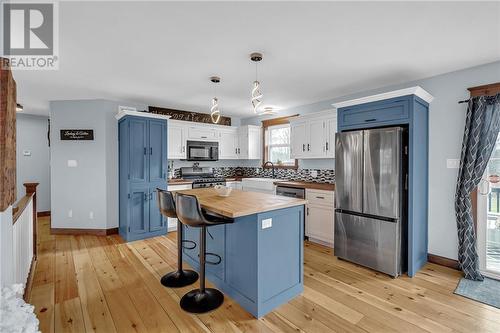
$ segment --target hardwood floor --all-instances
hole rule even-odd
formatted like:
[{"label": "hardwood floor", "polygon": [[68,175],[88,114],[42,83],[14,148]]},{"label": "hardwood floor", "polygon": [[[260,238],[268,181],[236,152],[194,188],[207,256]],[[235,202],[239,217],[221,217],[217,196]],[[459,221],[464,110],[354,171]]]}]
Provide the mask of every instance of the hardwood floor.
[{"label": "hardwood floor", "polygon": [[42,332],[275,332],[500,332],[500,310],[453,294],[460,275],[458,271],[429,263],[413,280],[405,276],[395,279],[335,258],[330,249],[310,243],[305,245],[305,289],[303,294],[258,321],[227,297],[222,307],[208,314],[192,315],[181,310],[178,304],[181,297],[195,286],[178,289],[167,289],[158,282],[161,276],[176,266],[176,234],[124,244],[119,236],[83,236],[49,235],[49,217],[39,218],[38,261],[36,267],[30,301],[35,307]]}]

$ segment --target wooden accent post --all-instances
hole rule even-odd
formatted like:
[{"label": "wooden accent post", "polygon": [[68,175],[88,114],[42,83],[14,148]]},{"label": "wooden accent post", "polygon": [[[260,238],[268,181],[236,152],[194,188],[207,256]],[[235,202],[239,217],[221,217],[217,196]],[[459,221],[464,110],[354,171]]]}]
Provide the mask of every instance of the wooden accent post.
[{"label": "wooden accent post", "polygon": [[36,191],[36,187],[40,184],[38,183],[29,183],[27,182],[23,184],[25,187],[26,191],[26,195],[32,195],[33,215],[33,250],[34,258],[36,261],[37,251],[37,244],[36,240],[37,238],[37,218]]},{"label": "wooden accent post", "polygon": [[16,201],[16,102],[16,82],[14,81],[10,68],[3,68],[3,58],[0,57],[0,212],[6,209]]}]

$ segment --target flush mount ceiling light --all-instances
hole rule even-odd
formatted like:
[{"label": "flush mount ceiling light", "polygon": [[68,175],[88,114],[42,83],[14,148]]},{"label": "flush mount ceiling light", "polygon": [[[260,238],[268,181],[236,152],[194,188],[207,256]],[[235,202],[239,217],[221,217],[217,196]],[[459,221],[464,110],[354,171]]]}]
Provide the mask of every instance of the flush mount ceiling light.
[{"label": "flush mount ceiling light", "polygon": [[20,112],[23,111],[23,105],[22,105],[18,103],[16,105],[16,112]]},{"label": "flush mount ceiling light", "polygon": [[261,92],[260,91],[260,83],[258,80],[258,74],[257,70],[258,62],[259,62],[263,59],[263,55],[260,53],[255,52],[250,55],[250,59],[254,62],[255,62],[255,81],[253,82],[253,86],[251,94],[251,101],[255,115],[256,114],[258,113],[258,109],[262,102],[262,98],[263,96]]},{"label": "flush mount ceiling light", "polygon": [[[214,98],[212,98],[211,105],[210,113],[212,122],[217,124],[220,120],[221,116],[220,117],[220,112],[218,104],[218,100],[216,96],[216,85],[214,85]],[[210,76],[210,81],[216,84],[220,82],[220,78],[216,76],[212,76],[211,78]]]},{"label": "flush mount ceiling light", "polygon": [[266,108],[265,106],[263,111],[258,114],[260,115],[273,115],[277,113],[277,110],[274,108],[270,106],[267,106]]}]

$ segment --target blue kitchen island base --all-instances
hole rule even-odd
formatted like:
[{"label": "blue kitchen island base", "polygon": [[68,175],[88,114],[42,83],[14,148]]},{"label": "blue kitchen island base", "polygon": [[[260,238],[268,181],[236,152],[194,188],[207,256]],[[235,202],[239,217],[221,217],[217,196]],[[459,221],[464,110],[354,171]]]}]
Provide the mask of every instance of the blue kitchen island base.
[{"label": "blue kitchen island base", "polygon": [[[207,258],[206,273],[208,280],[214,284],[226,295],[232,298],[251,314],[258,318],[263,316],[280,305],[285,303],[303,292],[303,236],[304,206],[300,205],[236,218],[233,223],[215,226],[207,228]],[[199,272],[199,229],[184,226],[184,239],[195,242],[197,246],[193,249],[184,249],[184,260]],[[220,263],[214,265],[207,262],[218,263],[217,255],[221,258]]]}]

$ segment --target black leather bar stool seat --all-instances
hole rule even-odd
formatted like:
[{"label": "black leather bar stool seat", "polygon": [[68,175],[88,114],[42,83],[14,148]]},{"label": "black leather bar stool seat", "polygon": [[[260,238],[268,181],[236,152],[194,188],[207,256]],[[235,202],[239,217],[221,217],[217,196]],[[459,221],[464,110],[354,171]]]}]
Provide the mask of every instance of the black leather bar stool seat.
[{"label": "black leather bar stool seat", "polygon": [[233,223],[234,219],[229,219],[222,216],[204,214],[200,206],[196,196],[177,193],[176,198],[176,210],[179,221],[188,226],[201,228],[200,232],[199,259],[200,266],[199,270],[200,274],[200,288],[190,291],[181,298],[180,305],[183,310],[192,313],[203,313],[208,312],[217,308],[224,302],[224,295],[217,289],[205,287],[205,271],[206,257],[206,235],[208,227],[223,224]]},{"label": "black leather bar stool seat", "polygon": [[[198,280],[198,273],[192,270],[184,270],[182,266],[182,250],[186,241],[183,240],[183,230],[181,222],[178,219],[177,226],[177,238],[178,260],[178,269],[163,276],[161,280],[162,285],[173,288],[178,288],[193,284]],[[175,203],[172,192],[167,191],[157,188],[159,209],[161,214],[166,217],[177,218]],[[193,242],[190,242],[194,244],[194,247],[186,247],[192,249],[197,245]]]}]

